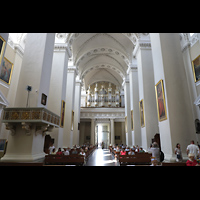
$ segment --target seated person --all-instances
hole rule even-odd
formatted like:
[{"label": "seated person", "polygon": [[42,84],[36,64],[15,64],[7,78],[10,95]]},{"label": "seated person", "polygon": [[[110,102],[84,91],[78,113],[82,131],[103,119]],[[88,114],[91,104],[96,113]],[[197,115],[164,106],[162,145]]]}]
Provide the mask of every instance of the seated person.
[{"label": "seated person", "polygon": [[140,153],[144,153],[145,152],[142,147],[140,147],[139,152]]},{"label": "seated person", "polygon": [[52,155],[56,155],[56,150],[57,149],[53,148],[51,154]]},{"label": "seated person", "polygon": [[83,149],[81,147],[79,155],[81,155],[86,156],[86,155]]},{"label": "seated person", "polygon": [[117,145],[116,152],[120,152],[119,146],[118,147]]},{"label": "seated person", "polygon": [[126,152],[124,148],[123,148],[121,152],[120,151],[120,155],[126,155]]},{"label": "seated person", "polygon": [[61,148],[59,148],[56,154],[57,155],[63,155],[62,150],[61,152]]},{"label": "seated person", "polygon": [[130,150],[128,153],[128,155],[135,155],[134,151],[131,149]]},{"label": "seated person", "polygon": [[73,149],[71,154],[73,155],[74,154],[78,154],[78,151],[75,149]]},{"label": "seated person", "polygon": [[127,146],[125,150],[125,151],[129,151],[129,147]]},{"label": "seated person", "polygon": [[136,148],[133,144],[132,150],[135,151]]},{"label": "seated person", "polygon": [[64,150],[64,155],[69,155],[69,151],[67,147],[65,151]]},{"label": "seated person", "polygon": [[188,153],[189,160],[187,160],[186,165],[187,166],[199,166],[196,160],[194,159],[195,155],[191,153],[189,155]]}]

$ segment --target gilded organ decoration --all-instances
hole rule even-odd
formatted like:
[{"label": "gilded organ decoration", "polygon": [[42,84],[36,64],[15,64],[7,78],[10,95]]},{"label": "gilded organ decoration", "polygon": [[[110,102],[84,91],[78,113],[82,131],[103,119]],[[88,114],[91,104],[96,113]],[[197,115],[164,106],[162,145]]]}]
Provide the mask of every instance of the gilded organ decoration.
[{"label": "gilded organ decoration", "polygon": [[119,86],[113,84],[108,82],[97,82],[90,85],[88,86],[87,91],[87,107],[120,107],[120,91]]}]

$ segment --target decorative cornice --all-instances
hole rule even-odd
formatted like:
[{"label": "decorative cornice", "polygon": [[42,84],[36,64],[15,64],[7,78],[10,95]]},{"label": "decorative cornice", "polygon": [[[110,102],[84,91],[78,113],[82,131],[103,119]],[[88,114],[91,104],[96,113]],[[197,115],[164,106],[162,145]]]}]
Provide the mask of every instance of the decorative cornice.
[{"label": "decorative cornice", "polygon": [[75,73],[75,75],[78,75],[78,71],[76,67],[77,66],[68,66],[68,73]]},{"label": "decorative cornice", "polygon": [[72,53],[69,47],[68,46],[68,45],[61,43],[56,43],[54,46],[54,51],[57,52],[65,52],[66,51],[68,55],[69,59],[72,55]]},{"label": "decorative cornice", "polygon": [[22,58],[23,58],[24,53],[24,49],[20,46],[22,45],[16,44],[15,43],[14,48],[16,53]]},{"label": "decorative cornice", "polygon": [[151,44],[150,40],[140,40],[140,38],[137,42],[136,46],[133,52],[133,56],[136,56],[137,53],[140,47],[141,50],[151,50]]},{"label": "decorative cornice", "polygon": [[129,66],[127,70],[127,74],[129,75],[130,71],[137,72],[138,68],[137,69],[137,64],[133,64],[129,65]]}]

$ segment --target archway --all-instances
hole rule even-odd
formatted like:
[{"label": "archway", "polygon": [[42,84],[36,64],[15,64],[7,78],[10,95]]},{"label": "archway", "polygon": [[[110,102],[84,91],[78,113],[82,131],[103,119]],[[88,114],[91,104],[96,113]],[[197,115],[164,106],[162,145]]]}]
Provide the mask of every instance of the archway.
[{"label": "archway", "polygon": [[110,124],[108,123],[98,123],[96,126],[95,138],[96,138],[98,144],[98,148],[108,149],[109,145],[110,137]]}]

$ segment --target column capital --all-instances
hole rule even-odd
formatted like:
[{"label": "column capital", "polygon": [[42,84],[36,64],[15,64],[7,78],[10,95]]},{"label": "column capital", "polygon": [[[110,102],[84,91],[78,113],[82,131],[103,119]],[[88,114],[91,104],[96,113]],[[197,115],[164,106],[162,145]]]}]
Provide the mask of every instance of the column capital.
[{"label": "column capital", "polygon": [[78,70],[77,70],[76,66],[68,66],[68,73],[75,73],[77,75],[78,74]]},{"label": "column capital", "polygon": [[138,39],[137,42],[136,47],[135,47],[133,52],[133,56],[136,56],[139,49],[142,50],[151,50],[151,43],[150,39]]},{"label": "column capital", "polygon": [[126,86],[125,85],[125,83],[129,83],[129,76],[125,76],[127,77],[123,78],[122,87]]},{"label": "column capital", "polygon": [[130,71],[135,72],[139,71],[138,70],[137,65],[138,64],[134,63],[132,64],[131,64],[128,66],[127,73],[129,76]]},{"label": "column capital", "polygon": [[69,46],[65,44],[55,43],[54,47],[54,51],[61,52],[67,52],[69,59],[72,55],[72,53],[69,47],[67,47]]}]

